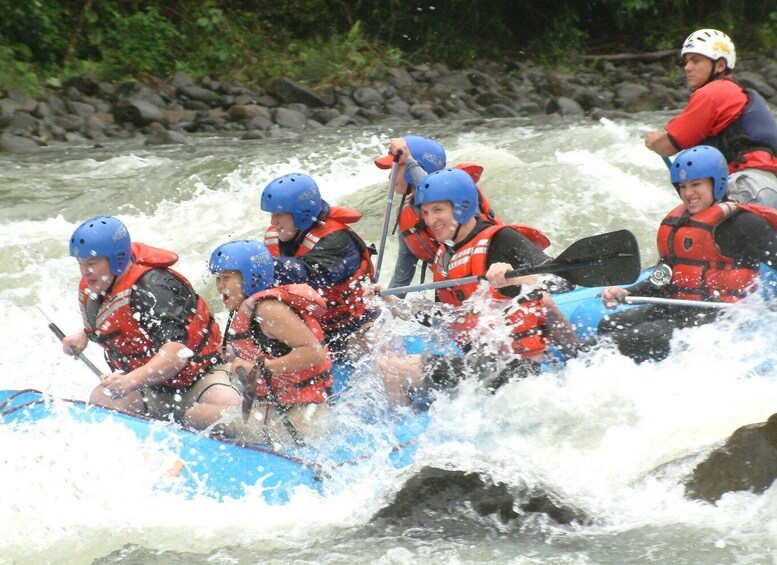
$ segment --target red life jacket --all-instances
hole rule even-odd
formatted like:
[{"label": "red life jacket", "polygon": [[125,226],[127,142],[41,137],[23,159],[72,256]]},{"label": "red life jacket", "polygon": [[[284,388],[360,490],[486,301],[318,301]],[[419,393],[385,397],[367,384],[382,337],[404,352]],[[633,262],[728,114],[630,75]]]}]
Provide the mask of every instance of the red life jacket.
[{"label": "red life jacket", "polygon": [[[426,225],[421,216],[420,208],[414,205],[411,200],[399,211],[398,225],[401,233],[410,251],[419,259],[423,261],[431,261],[434,257],[439,244],[435,239],[432,231]],[[498,225],[503,223],[493,210],[483,191],[477,186],[479,202],[480,217],[486,221]],[[453,168],[465,170],[473,179],[477,183],[484,169],[480,165],[469,163],[462,163]]]},{"label": "red life jacket", "polygon": [[[374,275],[374,268],[368,248],[361,238],[347,225],[361,220],[362,214],[352,208],[332,206],[328,215],[323,221],[316,222],[306,234],[298,246],[294,256],[300,258],[313,249],[321,238],[338,231],[347,230],[359,247],[362,258],[361,264],[355,273],[346,280],[334,285],[322,288],[319,291],[326,301],[327,310],[320,318],[321,326],[327,334],[334,331],[351,321],[356,320],[366,313],[361,283]],[[280,257],[280,249],[277,231],[271,224],[265,232],[265,244],[274,257]]]},{"label": "red life jacket", "polygon": [[[453,280],[471,276],[484,276],[487,271],[487,253],[492,240],[499,230],[509,227],[517,230],[541,249],[548,248],[549,239],[538,229],[524,225],[495,225],[485,229],[456,251],[450,259],[447,271],[443,270],[443,259],[447,248],[442,244],[438,248],[432,268],[434,281]],[[529,358],[542,354],[548,346],[545,329],[546,321],[546,313],[541,292],[536,292],[518,300],[518,307],[506,317],[511,326],[513,337],[512,348],[514,352]],[[441,302],[455,306],[459,306],[475,292],[479,285],[475,283],[437,290],[437,296]],[[478,325],[478,317],[476,313],[470,312],[458,318],[453,327],[461,342],[465,343],[467,333]],[[490,289],[491,298],[504,301],[512,299],[503,295],[496,289]]]},{"label": "red life jacket", "polygon": [[739,264],[732,258],[723,255],[715,244],[714,235],[716,226],[741,210],[754,213],[765,219],[773,228],[777,229],[777,210],[767,207],[755,205],[743,205],[732,202],[718,202],[707,209],[694,215],[689,215],[684,205],[680,205],[670,212],[662,222],[657,235],[657,246],[662,262],[672,267],[671,291],[673,297],[685,299],[700,300],[714,299],[726,302],[735,302],[753,290],[757,282],[758,268]]},{"label": "red life jacket", "polygon": [[[135,283],[148,271],[156,268],[167,269],[191,287],[186,278],[169,268],[179,259],[173,252],[138,243],[132,243],[132,263],[101,303],[90,299],[85,292],[87,285],[83,277],[79,286],[79,300],[85,329],[90,340],[97,342],[105,349],[106,360],[112,370],[129,372],[147,363],[158,352],[145,328],[140,325],[132,310],[130,301]],[[176,375],[160,385],[179,390],[186,390],[203,374],[207,371],[217,358],[221,337],[219,328],[202,297],[197,296],[197,309],[187,323],[187,339],[184,345],[194,352],[187,365]]]},{"label": "red life jacket", "polygon": [[[323,343],[323,331],[319,322],[316,318],[325,312],[326,306],[324,300],[313,288],[306,284],[292,284],[262,291],[245,300],[232,321],[226,338],[237,356],[255,362],[260,359],[271,359],[285,354],[272,355],[268,350],[280,345],[290,350],[286,345],[263,333],[256,312],[259,305],[263,300],[274,299],[279,300],[290,307],[303,321],[321,343]],[[284,405],[325,402],[333,383],[333,377],[331,373],[332,362],[327,353],[326,361],[299,371],[273,374],[270,380],[270,386],[277,396],[280,403]],[[257,384],[257,397],[264,398],[268,397],[267,383],[260,378]],[[262,343],[254,338],[260,334],[268,338]]]}]

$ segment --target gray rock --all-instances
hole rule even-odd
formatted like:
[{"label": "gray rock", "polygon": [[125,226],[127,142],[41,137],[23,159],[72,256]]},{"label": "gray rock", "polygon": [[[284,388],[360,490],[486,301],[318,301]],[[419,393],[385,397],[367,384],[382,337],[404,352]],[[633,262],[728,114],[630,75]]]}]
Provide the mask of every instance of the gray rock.
[{"label": "gray rock", "polygon": [[195,85],[195,81],[193,77],[187,73],[183,72],[176,72],[170,81],[171,85],[176,88],[190,86]]},{"label": "gray rock", "polygon": [[530,101],[526,102],[522,102],[515,105],[517,110],[520,115],[527,115],[540,114],[542,111],[541,107],[535,102]]},{"label": "gray rock", "polygon": [[30,114],[25,112],[16,112],[9,118],[9,122],[6,128],[11,135],[23,136],[28,137],[36,134],[38,130],[39,120]]},{"label": "gray rock", "polygon": [[269,116],[258,115],[249,120],[246,124],[246,129],[250,131],[266,131],[276,126],[275,125]]},{"label": "gray rock", "polygon": [[305,127],[307,119],[302,113],[286,108],[280,107],[273,110],[272,115],[274,123],[283,128],[296,129],[302,129]]},{"label": "gray rock", "polygon": [[500,117],[502,118],[517,117],[521,114],[515,110],[504,104],[492,104],[486,108],[485,112],[487,116],[492,117]]},{"label": "gray rock", "polygon": [[66,132],[64,140],[71,143],[85,143],[89,140],[79,132]]},{"label": "gray rock", "polygon": [[116,103],[113,108],[113,112],[115,120],[118,124],[129,123],[139,127],[145,126],[155,122],[168,126],[168,121],[166,115],[160,108],[151,103],[141,99],[128,99]]},{"label": "gray rock", "polygon": [[98,92],[99,86],[101,81],[96,73],[90,72],[70,79],[64,83],[64,87],[73,87],[85,95],[90,96],[95,96]]},{"label": "gray rock", "polygon": [[745,87],[752,88],[759,92],[764,98],[770,98],[777,95],[777,90],[768,84],[762,75],[758,73],[747,71],[737,73],[737,79],[740,84]]},{"label": "gray rock", "polygon": [[511,100],[505,96],[497,92],[490,91],[479,94],[475,99],[476,103],[482,106],[487,107],[495,104],[506,105],[510,104]]},{"label": "gray rock", "polygon": [[325,124],[327,127],[338,128],[353,124],[355,123],[354,119],[350,116],[345,114],[342,114],[336,117],[335,117],[330,120]]},{"label": "gray rock", "polygon": [[737,491],[764,492],[777,479],[777,414],[773,414],[766,422],[742,427],[736,430],[726,441],[724,445],[713,450],[707,458],[697,465],[686,485],[686,492],[691,497],[713,503],[727,492]]},{"label": "gray rock", "polygon": [[323,124],[325,124],[341,115],[340,111],[335,108],[320,108],[313,111],[310,117],[315,120]]},{"label": "gray rock", "polygon": [[402,68],[391,68],[386,71],[386,80],[392,85],[401,91],[408,87],[412,86],[414,83],[413,79],[406,69]]},{"label": "gray rock", "polygon": [[54,123],[62,128],[67,132],[71,132],[78,131],[84,127],[85,121],[82,117],[70,114],[63,115],[58,115],[53,117]]},{"label": "gray rock", "polygon": [[272,96],[266,94],[262,95],[256,97],[255,102],[256,104],[270,108],[276,107],[280,104],[278,100]]},{"label": "gray rock", "polygon": [[50,110],[48,105],[44,101],[39,101],[35,109],[30,113],[36,117],[41,119],[45,118],[50,115]]},{"label": "gray rock", "polygon": [[576,90],[572,97],[586,112],[596,107],[603,108],[611,108],[614,97],[613,92],[593,87],[584,87]]},{"label": "gray rock", "polygon": [[410,112],[410,105],[403,100],[399,99],[388,101],[385,105],[386,112],[391,115],[405,117],[411,117]]},{"label": "gray rock", "polygon": [[580,104],[574,100],[564,96],[551,99],[546,107],[546,114],[550,114],[557,113],[563,116],[580,116],[584,115],[584,111]]},{"label": "gray rock", "polygon": [[650,90],[644,85],[630,82],[626,82],[617,87],[615,104],[624,108],[636,108],[638,104],[643,103],[650,104],[649,100]]},{"label": "gray rock", "polygon": [[306,104],[296,102],[298,103],[292,103],[288,104],[288,109],[296,111],[302,114],[307,118],[310,114],[310,110]]},{"label": "gray rock", "polygon": [[66,104],[68,111],[68,113],[80,116],[80,117],[85,118],[90,115],[95,113],[95,108],[91,105],[87,103],[68,100]]},{"label": "gray rock", "polygon": [[264,131],[256,130],[249,130],[241,136],[241,140],[255,140],[266,139],[270,138],[270,134]]},{"label": "gray rock", "polygon": [[12,135],[7,135],[0,138],[0,152],[21,154],[35,152],[40,150],[40,146],[34,141],[24,137]]},{"label": "gray rock", "polygon": [[270,119],[270,111],[265,107],[254,104],[247,104],[245,105],[233,105],[228,111],[229,118],[235,121],[241,121],[250,120],[258,116],[261,116]]},{"label": "gray rock", "polygon": [[277,99],[286,104],[295,102],[299,102],[315,108],[329,105],[328,97],[302,84],[284,77],[279,79],[272,85],[271,92]]},{"label": "gray rock", "polygon": [[367,107],[380,105],[384,102],[384,98],[380,92],[374,88],[370,87],[360,87],[355,89],[352,96],[355,102],[361,106]]},{"label": "gray rock", "polygon": [[157,145],[179,144],[186,145],[190,143],[188,137],[179,132],[167,130],[161,124],[154,122],[147,127],[147,136],[143,144],[148,146]]},{"label": "gray rock", "polygon": [[192,101],[201,102],[209,106],[213,106],[219,103],[221,97],[215,91],[195,85],[190,85],[186,86],[177,87],[176,91],[179,96],[185,97]]},{"label": "gray rock", "polygon": [[16,102],[8,98],[0,99],[0,116],[5,117],[11,117],[17,110],[21,110],[21,106]]}]

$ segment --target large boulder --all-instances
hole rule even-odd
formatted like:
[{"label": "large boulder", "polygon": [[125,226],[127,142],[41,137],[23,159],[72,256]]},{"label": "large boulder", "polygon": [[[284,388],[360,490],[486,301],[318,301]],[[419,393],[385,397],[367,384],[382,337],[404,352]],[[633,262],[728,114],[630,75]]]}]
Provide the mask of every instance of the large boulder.
[{"label": "large boulder", "polygon": [[166,116],[162,109],[151,103],[140,99],[126,99],[114,104],[113,111],[115,121],[120,124],[125,123],[131,123],[136,126],[141,127],[149,125],[155,122],[162,124],[166,127],[169,124]]},{"label": "large boulder", "polygon": [[686,485],[686,492],[691,497],[713,503],[721,498],[726,492],[739,491],[763,492],[777,479],[777,414],[773,414],[766,422],[745,426],[736,430],[721,447],[714,449],[706,459],[697,465]]},{"label": "large boulder", "polygon": [[330,97],[322,93],[316,91],[302,84],[287,78],[283,77],[274,82],[270,93],[283,103],[287,104],[295,102],[303,103],[310,107],[314,108],[331,105]]},{"label": "large boulder", "polygon": [[13,135],[7,135],[0,138],[0,153],[15,153],[17,154],[34,152],[40,150],[40,146],[34,141],[24,137]]}]

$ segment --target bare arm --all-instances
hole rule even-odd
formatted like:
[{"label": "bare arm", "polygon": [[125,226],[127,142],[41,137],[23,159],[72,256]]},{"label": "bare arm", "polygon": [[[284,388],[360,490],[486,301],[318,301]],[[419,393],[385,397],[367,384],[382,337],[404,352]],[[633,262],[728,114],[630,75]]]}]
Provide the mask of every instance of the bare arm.
[{"label": "bare arm", "polygon": [[543,293],[543,303],[546,309],[547,325],[552,341],[561,351],[566,358],[576,357],[579,346],[579,339],[570,322],[547,293]]},{"label": "bare arm", "polygon": [[293,350],[289,353],[277,358],[266,360],[265,365],[273,374],[303,370],[326,361],[327,353],[323,346],[301,318],[288,305],[276,300],[263,300],[259,305],[257,312],[263,332],[268,335],[286,344]]}]

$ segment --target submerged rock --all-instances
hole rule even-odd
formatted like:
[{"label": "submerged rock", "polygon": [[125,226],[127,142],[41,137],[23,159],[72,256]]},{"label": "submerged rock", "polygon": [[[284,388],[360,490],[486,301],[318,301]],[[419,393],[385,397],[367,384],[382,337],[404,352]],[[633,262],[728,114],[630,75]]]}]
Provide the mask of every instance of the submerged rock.
[{"label": "submerged rock", "polygon": [[725,492],[740,491],[749,491],[761,494],[777,479],[777,412],[765,422],[742,427],[736,430],[721,447],[716,448],[706,459],[697,465],[686,485],[687,496],[713,503],[720,499]]},{"label": "submerged rock", "polygon": [[578,510],[562,504],[549,494],[532,490],[532,492],[514,493],[507,485],[486,483],[477,473],[426,467],[406,482],[392,503],[382,509],[372,519],[392,522],[417,519],[421,524],[427,520],[430,512],[441,512],[448,515],[455,515],[469,507],[482,516],[496,515],[502,523],[506,523],[528,513],[544,513],[557,522],[562,524],[590,522],[589,518]]}]

